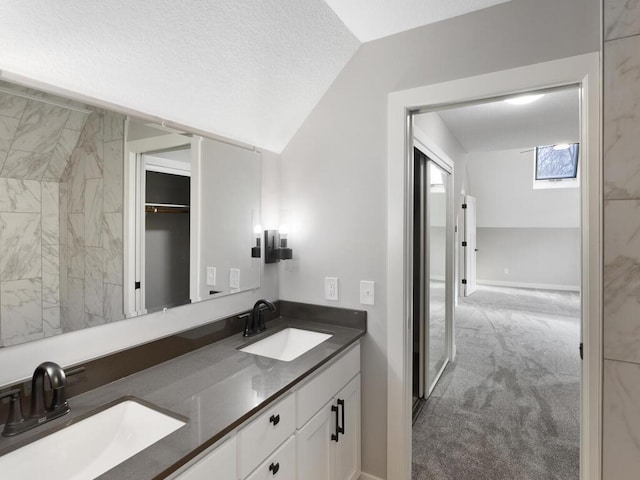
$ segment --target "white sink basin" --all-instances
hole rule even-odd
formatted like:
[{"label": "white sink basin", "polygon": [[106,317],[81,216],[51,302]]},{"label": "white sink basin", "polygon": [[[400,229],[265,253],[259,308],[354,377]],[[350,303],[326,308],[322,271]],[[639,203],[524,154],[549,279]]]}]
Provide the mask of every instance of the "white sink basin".
[{"label": "white sink basin", "polygon": [[316,346],[333,336],[329,334],[293,328],[287,328],[266,338],[239,350],[240,351],[283,361],[291,361]]},{"label": "white sink basin", "polygon": [[93,479],[126,460],[184,425],[182,421],[131,400],[125,400],[109,408],[27,445],[0,457],[0,470],[3,478],[19,479],[82,480]]}]

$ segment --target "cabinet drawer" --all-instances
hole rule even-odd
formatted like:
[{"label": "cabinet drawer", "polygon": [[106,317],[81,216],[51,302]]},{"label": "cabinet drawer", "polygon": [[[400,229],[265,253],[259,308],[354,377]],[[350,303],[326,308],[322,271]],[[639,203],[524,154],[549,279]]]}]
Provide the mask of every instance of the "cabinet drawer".
[{"label": "cabinet drawer", "polygon": [[251,472],[288,437],[295,432],[295,396],[291,394],[275,405],[269,408],[238,433],[238,466],[240,478],[243,478]]},{"label": "cabinet drawer", "polygon": [[334,363],[297,390],[296,395],[296,427],[300,428],[345,385],[360,371],[360,347],[358,343],[339,359]]},{"label": "cabinet drawer", "polygon": [[218,480],[234,480],[237,478],[236,469],[236,438],[232,437],[224,443],[210,452],[200,459],[192,466],[177,476],[175,480],[210,480],[214,478]]},{"label": "cabinet drawer", "polygon": [[291,436],[282,446],[260,465],[256,469],[246,480],[268,480],[272,479],[283,480],[295,480],[296,466],[295,436]]}]

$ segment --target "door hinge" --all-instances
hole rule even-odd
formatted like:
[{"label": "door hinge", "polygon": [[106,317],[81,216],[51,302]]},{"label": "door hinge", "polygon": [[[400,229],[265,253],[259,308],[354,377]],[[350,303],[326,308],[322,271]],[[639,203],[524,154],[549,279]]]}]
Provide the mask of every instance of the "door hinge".
[{"label": "door hinge", "polygon": [[462,284],[466,284],[465,285],[467,284],[467,280],[466,279],[462,279]]},{"label": "door hinge", "polygon": [[463,204],[462,205],[462,209],[466,209],[467,208],[467,204],[465,203]]},{"label": "door hinge", "polygon": [[135,284],[135,289],[140,289],[141,287],[141,283],[140,281],[136,281]]},{"label": "door hinge", "polygon": [[579,345],[579,349],[580,357],[581,361],[583,358],[583,344],[582,341]]},{"label": "door hinge", "polygon": [[462,247],[466,247],[467,246],[467,242],[465,241],[462,242]]}]

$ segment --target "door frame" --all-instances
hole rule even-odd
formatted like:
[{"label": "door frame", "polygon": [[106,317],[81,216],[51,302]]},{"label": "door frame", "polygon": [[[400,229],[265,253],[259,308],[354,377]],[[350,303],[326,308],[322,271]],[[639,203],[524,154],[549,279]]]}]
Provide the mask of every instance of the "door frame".
[{"label": "door frame", "polygon": [[[419,149],[426,157],[425,168],[428,173],[429,161],[433,163],[447,174],[446,209],[446,232],[445,243],[450,246],[446,253],[445,280],[445,319],[446,325],[445,329],[446,359],[436,375],[434,380],[431,384],[427,381],[429,368],[425,368],[420,380],[425,399],[429,397],[449,362],[455,360],[455,286],[457,279],[455,272],[455,212],[456,208],[454,200],[454,160],[441,150],[437,149],[434,145],[428,146],[431,142],[417,129],[412,129],[413,144],[411,150],[413,158],[413,148]],[[421,339],[424,345],[423,352],[425,356],[429,355],[430,330],[426,327]],[[423,266],[425,272],[430,272],[430,254],[426,254]],[[427,234],[424,241],[423,249],[429,253],[430,247],[430,238]],[[429,224],[428,194],[426,194],[425,203],[426,224]],[[426,318],[430,318],[430,303],[426,301],[427,305],[426,309]],[[423,357],[420,362],[425,363],[426,361]],[[427,172],[426,179],[430,178]],[[412,197],[415,192],[411,192]]]},{"label": "door frame", "polygon": [[[463,256],[464,270],[463,277],[466,282],[463,289],[463,297],[469,296],[475,292],[477,288],[477,261],[475,253],[477,250],[477,221],[476,198],[468,194],[464,196],[464,220],[464,234],[463,238],[465,247],[463,249],[464,254]],[[469,242],[469,236],[470,230],[468,221],[470,216],[469,211],[469,204],[473,204],[474,236],[473,246]],[[471,264],[473,264],[473,275],[471,275]],[[469,292],[471,284],[473,287],[473,291]],[[473,284],[470,283],[470,279],[473,279]],[[472,246],[474,250],[472,253]]]},{"label": "door frame", "polygon": [[[129,141],[125,137],[124,170],[124,205],[136,205],[136,209],[124,209],[123,216],[124,229],[123,238],[124,269],[123,273],[124,289],[123,301],[125,317],[130,318],[146,314],[144,303],[145,286],[143,277],[145,269],[144,262],[144,246],[142,230],[144,215],[143,185],[139,181],[144,175],[144,163],[141,157],[146,153],[190,145],[191,153],[191,197],[192,205],[190,213],[190,298],[192,302],[200,300],[197,292],[200,239],[199,203],[200,187],[199,178],[201,137],[195,135],[188,137],[178,134],[169,134]],[[136,281],[141,281],[141,287],[137,289],[133,287]],[[129,116],[125,121],[125,132],[128,131]]]},{"label": "door frame", "polygon": [[582,339],[585,347],[581,376],[580,449],[580,480],[601,480],[602,408],[602,198],[602,168],[600,138],[600,53],[594,52],[587,54],[390,93],[388,98],[387,205],[387,445],[387,479],[411,479],[411,420],[412,262],[412,150],[413,146],[411,113],[425,108],[435,110],[442,106],[503,97],[507,95],[563,86],[576,85],[580,87],[581,137],[584,168],[581,173],[582,266],[581,281]]}]

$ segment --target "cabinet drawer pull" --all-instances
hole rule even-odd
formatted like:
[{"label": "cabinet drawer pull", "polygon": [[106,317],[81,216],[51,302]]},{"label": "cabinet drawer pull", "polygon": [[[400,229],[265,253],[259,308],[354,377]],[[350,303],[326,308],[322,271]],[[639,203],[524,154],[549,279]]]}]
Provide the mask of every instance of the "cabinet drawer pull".
[{"label": "cabinet drawer pull", "polygon": [[278,414],[276,415],[271,415],[269,421],[275,426],[279,423],[280,419],[280,415]]},{"label": "cabinet drawer pull", "polygon": [[339,441],[339,435],[340,431],[339,422],[339,410],[338,406],[334,405],[331,406],[331,412],[335,412],[336,416],[335,421],[335,433],[331,434],[331,440],[337,442]]},{"label": "cabinet drawer pull", "polygon": [[338,407],[341,407],[341,426],[337,428],[337,432],[340,433],[344,435],[345,431],[345,403],[343,399],[337,399]]},{"label": "cabinet drawer pull", "polygon": [[276,475],[279,470],[279,462],[277,463],[271,463],[269,467],[269,471],[271,471],[273,475]]}]

